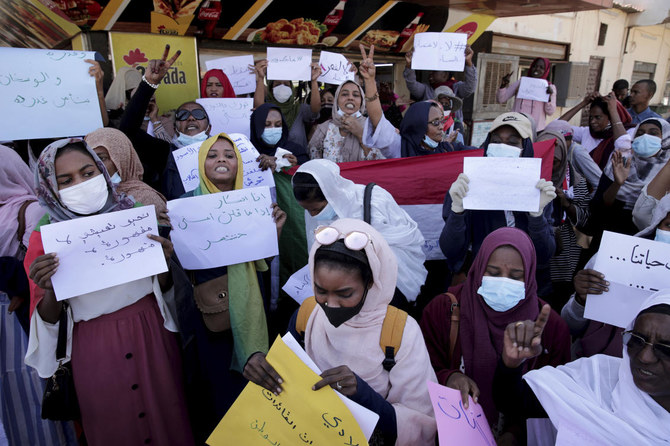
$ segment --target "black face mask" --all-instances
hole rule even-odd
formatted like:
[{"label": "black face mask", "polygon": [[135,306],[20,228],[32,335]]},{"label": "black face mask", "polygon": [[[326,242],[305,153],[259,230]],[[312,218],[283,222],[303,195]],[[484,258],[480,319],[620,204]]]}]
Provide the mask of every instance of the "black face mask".
[{"label": "black face mask", "polygon": [[319,303],[329,321],[334,327],[338,327],[358,314],[361,310],[367,297],[368,287],[366,283],[366,288],[363,296],[360,302],[356,305],[352,307],[345,307],[333,308],[329,307],[324,304]]}]

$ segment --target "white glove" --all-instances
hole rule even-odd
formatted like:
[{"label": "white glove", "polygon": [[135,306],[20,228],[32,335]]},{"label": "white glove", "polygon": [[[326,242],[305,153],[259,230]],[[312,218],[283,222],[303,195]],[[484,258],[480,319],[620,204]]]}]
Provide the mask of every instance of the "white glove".
[{"label": "white glove", "polygon": [[468,177],[462,172],[452,184],[449,191],[450,196],[452,200],[451,210],[455,213],[464,213],[463,199],[466,195],[469,189],[468,185],[469,181]]},{"label": "white glove", "polygon": [[557,195],[556,196],[555,188],[552,182],[540,179],[536,186],[540,191],[540,203],[538,212],[529,212],[529,215],[533,217],[538,217],[542,215],[545,207],[555,199]]}]

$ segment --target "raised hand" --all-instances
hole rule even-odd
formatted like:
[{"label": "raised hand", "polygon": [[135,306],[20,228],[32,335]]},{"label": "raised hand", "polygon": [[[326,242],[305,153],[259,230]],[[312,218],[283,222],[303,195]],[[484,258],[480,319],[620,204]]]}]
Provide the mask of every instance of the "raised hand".
[{"label": "raised hand", "polygon": [[624,184],[629,175],[631,168],[631,161],[629,158],[628,160],[618,151],[613,152],[611,160],[614,179],[615,183],[620,186]]},{"label": "raised hand", "polygon": [[361,50],[362,59],[359,70],[360,75],[366,80],[370,80],[374,81],[376,73],[376,69],[373,58],[374,56],[374,45],[371,45],[368,53],[366,53],[365,48],[362,44],[359,44],[360,52]]},{"label": "raised hand", "polygon": [[414,50],[413,49],[405,53],[406,68],[407,67],[411,67],[412,59]]},{"label": "raised hand", "polygon": [[474,53],[470,45],[466,45],[465,54],[465,62],[466,66],[473,66],[473,61],[472,61]]},{"label": "raised hand", "polygon": [[88,71],[89,75],[95,78],[96,84],[96,89],[102,90],[104,74],[103,70],[100,66],[99,62],[90,59],[86,59],[85,62],[92,64]]},{"label": "raised hand", "polygon": [[170,49],[170,45],[166,44],[162,58],[158,59],[150,60],[145,73],[145,79],[152,84],[159,84],[168,71],[181,54],[180,49],[168,60]]},{"label": "raised hand", "polygon": [[316,82],[318,78],[322,74],[322,70],[319,63],[314,62],[310,64],[311,68],[311,80],[312,82]]},{"label": "raised hand", "polygon": [[459,214],[464,212],[463,202],[463,198],[466,196],[469,189],[468,184],[470,179],[463,173],[461,173],[451,186],[449,190],[449,193],[452,199],[451,210],[455,213]]},{"label": "raised hand", "polygon": [[515,73],[513,71],[503,76],[503,79],[502,77],[500,88],[504,88],[508,86],[509,85],[511,76]]},{"label": "raised hand", "polygon": [[509,368],[518,368],[525,360],[537,356],[542,352],[541,337],[549,318],[551,307],[546,303],[542,308],[539,315],[535,321],[528,320],[511,323],[505,328],[502,358],[505,366]]},{"label": "raised hand", "polygon": [[263,82],[266,76],[268,63],[267,59],[264,59],[257,61],[255,65],[249,65],[250,70],[254,71],[256,75],[257,82]]}]

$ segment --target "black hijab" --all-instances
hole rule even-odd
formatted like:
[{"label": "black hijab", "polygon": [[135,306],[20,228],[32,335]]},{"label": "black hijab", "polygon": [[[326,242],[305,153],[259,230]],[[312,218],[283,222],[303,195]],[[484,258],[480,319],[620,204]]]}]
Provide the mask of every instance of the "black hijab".
[{"label": "black hijab", "polygon": [[[297,158],[299,165],[309,160],[306,148],[298,144],[288,140],[289,133],[289,129],[280,108],[276,105],[271,103],[264,103],[252,113],[250,121],[250,141],[260,153],[265,155],[274,156],[277,147],[280,147],[293,153]],[[282,136],[278,143],[274,146],[268,145],[262,138],[263,131],[265,130],[265,124],[268,113],[272,109],[277,110],[280,114],[282,118]]]},{"label": "black hijab", "polygon": [[442,141],[434,150],[427,150],[422,144],[427,131],[430,108],[434,106],[439,109],[438,105],[430,101],[421,101],[411,105],[407,111],[400,125],[401,145],[401,157],[405,157],[427,155],[447,152],[452,150],[451,146]]}]

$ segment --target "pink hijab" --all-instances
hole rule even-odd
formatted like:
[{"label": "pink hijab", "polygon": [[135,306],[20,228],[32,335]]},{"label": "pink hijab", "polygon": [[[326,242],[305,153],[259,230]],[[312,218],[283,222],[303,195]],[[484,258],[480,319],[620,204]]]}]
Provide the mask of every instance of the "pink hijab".
[{"label": "pink hijab", "polygon": [[[343,365],[347,366],[393,406],[396,412],[397,424],[397,445],[434,445],[436,426],[432,407],[426,384],[427,380],[436,381],[422,334],[415,320],[409,316],[404,331],[401,346],[395,358],[396,364],[389,374],[382,366],[384,355],[379,344],[383,320],[396,287],[397,269],[396,258],[388,244],[377,230],[360,220],[350,219],[340,219],[330,224],[342,234],[358,231],[369,234],[371,241],[364,249],[372,272],[373,282],[360,313],[337,328],[331,325],[320,306],[316,306],[307,324],[305,335],[305,348],[308,354],[323,371]],[[315,241],[309,255],[310,274],[314,277],[314,255],[321,244]]]},{"label": "pink hijab", "polygon": [[[27,165],[15,151],[8,147],[0,145],[0,192],[0,256],[17,256],[19,252],[19,242],[16,236],[18,225],[18,215],[21,205],[26,201],[37,199],[34,187],[34,175]],[[24,243],[32,232],[38,221],[46,212],[35,202],[26,208],[26,228],[25,233],[28,237],[23,237]]]},{"label": "pink hijab", "polygon": [[[483,407],[488,421],[495,425],[498,415],[492,396],[492,386],[494,373],[502,351],[504,330],[509,323],[519,321],[535,319],[539,313],[539,301],[537,296],[536,269],[536,256],[533,242],[526,233],[516,228],[504,227],[492,232],[485,238],[469,272],[467,280],[460,286],[449,289],[459,300],[461,309],[459,334],[466,374],[476,382],[481,392],[479,400]],[[524,264],[526,297],[511,309],[505,312],[498,312],[489,307],[477,292],[481,284],[489,259],[494,251],[501,246],[511,246],[518,251]]]}]

